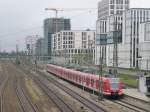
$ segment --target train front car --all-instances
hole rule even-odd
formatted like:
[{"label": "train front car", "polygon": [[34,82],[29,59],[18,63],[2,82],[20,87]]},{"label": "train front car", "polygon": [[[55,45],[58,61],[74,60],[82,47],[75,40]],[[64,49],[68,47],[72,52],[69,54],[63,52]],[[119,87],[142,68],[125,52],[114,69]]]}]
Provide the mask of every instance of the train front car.
[{"label": "train front car", "polygon": [[109,88],[111,96],[122,96],[123,95],[122,88],[122,83],[121,83],[119,78],[108,78],[109,86]]}]

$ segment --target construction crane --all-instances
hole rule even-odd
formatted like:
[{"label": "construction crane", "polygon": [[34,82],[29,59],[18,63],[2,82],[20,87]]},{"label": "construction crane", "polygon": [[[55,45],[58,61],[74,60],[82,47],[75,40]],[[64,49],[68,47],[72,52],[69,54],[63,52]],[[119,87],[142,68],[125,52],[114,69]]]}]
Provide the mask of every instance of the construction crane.
[{"label": "construction crane", "polygon": [[56,22],[56,26],[54,27],[56,27],[55,32],[59,31],[58,30],[58,22],[57,24],[58,18],[58,12],[69,11],[78,11],[91,10],[97,10],[97,8],[61,8],[63,9],[57,8],[45,8],[46,11],[54,11],[55,13]]},{"label": "construction crane", "polygon": [[58,13],[59,11],[63,11],[64,10],[53,8],[45,8],[46,11],[51,10],[51,11],[55,11],[56,16],[55,14],[56,18],[58,18]]},{"label": "construction crane", "polygon": [[58,12],[69,11],[78,11],[91,10],[97,10],[97,8],[61,8],[63,9],[55,8],[45,8],[46,11],[54,11],[55,13],[55,15],[56,19],[58,16]]}]

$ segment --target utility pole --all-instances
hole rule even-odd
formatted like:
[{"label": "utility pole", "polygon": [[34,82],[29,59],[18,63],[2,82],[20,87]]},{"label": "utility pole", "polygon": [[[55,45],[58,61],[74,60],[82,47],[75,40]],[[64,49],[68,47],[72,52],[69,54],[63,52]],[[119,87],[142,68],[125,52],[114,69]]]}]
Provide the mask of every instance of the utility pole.
[{"label": "utility pole", "polygon": [[88,68],[89,68],[90,60],[90,38],[88,36],[88,62],[87,60],[88,64]]},{"label": "utility pole", "polygon": [[146,62],[146,66],[147,70],[148,73],[149,67],[149,60],[147,58]]},{"label": "utility pole", "polygon": [[101,40],[100,42],[101,39],[99,34],[100,41],[99,39],[100,52],[100,56],[99,61],[100,67],[99,72],[100,70],[99,77],[99,93],[98,100],[101,101],[103,100],[103,79],[102,81],[103,75],[103,54],[102,50],[103,50],[101,47]]},{"label": "utility pole", "polygon": [[19,52],[18,54],[19,48],[17,43],[16,45],[16,64],[20,64],[19,59]]},{"label": "utility pole", "polygon": [[[117,27],[117,23],[115,20],[114,24],[114,28],[113,39],[114,44],[112,45],[114,45],[113,48],[113,66],[114,70],[113,71],[115,76],[117,77],[117,73],[118,61],[118,35],[119,31]],[[115,35],[115,36],[114,37],[114,35]]]},{"label": "utility pole", "polygon": [[67,58],[67,52],[66,51],[67,51],[66,47],[68,46],[66,44],[65,48],[65,66],[67,63],[66,64]]},{"label": "utility pole", "polygon": [[103,50],[102,52],[103,48],[101,50],[101,46],[100,48],[100,68],[99,81],[99,95],[98,100],[101,100],[102,102],[103,98],[103,79],[102,81],[103,75]]}]

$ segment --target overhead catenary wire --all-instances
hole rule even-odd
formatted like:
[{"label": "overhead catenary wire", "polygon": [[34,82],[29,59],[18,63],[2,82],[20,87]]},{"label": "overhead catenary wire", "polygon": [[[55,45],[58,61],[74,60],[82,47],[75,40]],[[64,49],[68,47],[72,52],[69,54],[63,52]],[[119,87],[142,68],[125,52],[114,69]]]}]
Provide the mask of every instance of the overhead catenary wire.
[{"label": "overhead catenary wire", "polygon": [[[23,29],[19,31],[15,32],[12,32],[4,34],[0,34],[0,39],[7,38],[9,38],[13,36],[17,36],[19,34],[26,33],[36,29],[38,29],[38,30],[43,28],[43,26],[39,25],[41,26],[38,26],[30,28]],[[77,11],[85,11],[83,12],[82,12],[76,15],[68,17],[72,19],[83,16],[83,14],[90,14],[94,11],[92,10],[96,10],[96,8],[80,8],[80,10],[78,9]],[[66,9],[67,12],[70,12],[72,10],[72,11],[77,9],[73,8],[71,8],[71,9],[67,10],[69,9]],[[10,44],[6,46],[14,46],[15,48],[16,44],[12,45]]]},{"label": "overhead catenary wire", "polygon": [[[43,28],[43,26],[37,26],[35,27],[30,28],[26,29],[23,29],[19,31],[15,32],[12,32],[4,34],[0,34],[0,38],[9,37],[7,36],[11,36],[14,35],[12,36],[22,33],[27,32],[32,30],[37,29]],[[91,13],[93,11],[89,10],[84,12],[83,12],[79,14],[72,16],[68,17],[72,19],[73,19],[77,17],[81,17],[82,15],[87,13],[87,12]]]}]

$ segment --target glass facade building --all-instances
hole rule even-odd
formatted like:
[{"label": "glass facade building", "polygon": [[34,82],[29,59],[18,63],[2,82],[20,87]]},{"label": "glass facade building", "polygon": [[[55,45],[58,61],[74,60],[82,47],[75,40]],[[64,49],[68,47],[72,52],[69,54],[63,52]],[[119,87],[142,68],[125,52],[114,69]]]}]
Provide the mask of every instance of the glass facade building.
[{"label": "glass facade building", "polygon": [[51,37],[52,39],[52,34],[53,34],[62,30],[70,30],[71,28],[70,19],[58,18],[47,18],[49,19],[45,19],[44,22],[44,32],[45,46],[45,55],[51,56],[52,54],[51,55],[52,48],[52,44],[51,46],[52,41]]}]

